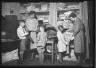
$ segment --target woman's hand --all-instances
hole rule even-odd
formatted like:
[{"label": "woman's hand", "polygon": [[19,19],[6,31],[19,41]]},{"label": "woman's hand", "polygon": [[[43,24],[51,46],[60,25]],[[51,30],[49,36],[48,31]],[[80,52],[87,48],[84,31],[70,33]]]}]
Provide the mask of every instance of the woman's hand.
[{"label": "woman's hand", "polygon": [[71,39],[72,41],[74,39],[74,35]]}]

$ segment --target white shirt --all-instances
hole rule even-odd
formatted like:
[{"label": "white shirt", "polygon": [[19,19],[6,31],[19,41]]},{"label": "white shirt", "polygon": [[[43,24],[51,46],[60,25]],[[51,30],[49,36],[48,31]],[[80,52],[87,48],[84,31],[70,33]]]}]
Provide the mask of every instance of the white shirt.
[{"label": "white shirt", "polygon": [[25,39],[27,34],[29,33],[22,27],[20,25],[17,30],[17,36],[21,39]]},{"label": "white shirt", "polygon": [[36,46],[45,46],[47,39],[47,34],[44,32],[39,32],[37,36],[37,43],[38,45]]}]

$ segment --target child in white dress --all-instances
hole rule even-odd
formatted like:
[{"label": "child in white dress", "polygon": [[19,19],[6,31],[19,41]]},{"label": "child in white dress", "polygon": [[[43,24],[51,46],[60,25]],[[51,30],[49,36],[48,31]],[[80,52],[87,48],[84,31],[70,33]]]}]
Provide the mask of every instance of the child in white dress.
[{"label": "child in white dress", "polygon": [[65,55],[66,49],[66,45],[68,45],[68,43],[69,42],[65,41],[64,37],[65,38],[64,32],[63,31],[64,29],[62,25],[59,25],[58,28],[59,29],[57,33],[58,42],[57,46],[59,54],[59,62],[62,62],[63,60],[63,59],[62,55],[63,57],[62,53],[64,53]]}]

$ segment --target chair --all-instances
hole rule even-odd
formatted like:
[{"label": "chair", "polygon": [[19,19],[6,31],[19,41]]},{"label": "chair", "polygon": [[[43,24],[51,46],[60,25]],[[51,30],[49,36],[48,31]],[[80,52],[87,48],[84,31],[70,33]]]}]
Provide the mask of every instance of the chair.
[{"label": "chair", "polygon": [[53,64],[55,59],[56,62],[57,58],[56,45],[54,39],[52,39],[47,41],[45,48],[47,45],[47,44],[51,44],[52,48],[52,52],[50,53],[46,52],[46,47],[45,49],[44,56],[47,55],[51,55],[51,59]]}]

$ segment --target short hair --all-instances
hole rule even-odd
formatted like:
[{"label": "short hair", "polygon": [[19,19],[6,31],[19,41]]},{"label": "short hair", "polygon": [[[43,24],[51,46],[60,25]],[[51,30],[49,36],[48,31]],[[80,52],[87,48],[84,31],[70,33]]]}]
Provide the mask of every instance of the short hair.
[{"label": "short hair", "polygon": [[41,20],[37,21],[39,22],[39,26],[43,25],[43,21]]},{"label": "short hair", "polygon": [[26,23],[25,22],[24,20],[23,20],[19,20],[19,24],[22,22]]},{"label": "short hair", "polygon": [[75,18],[76,16],[76,14],[72,12],[69,16],[70,17]]},{"label": "short hair", "polygon": [[33,14],[34,14],[34,18],[38,19],[37,18],[36,13],[35,11],[30,11],[28,14],[29,16]]}]

